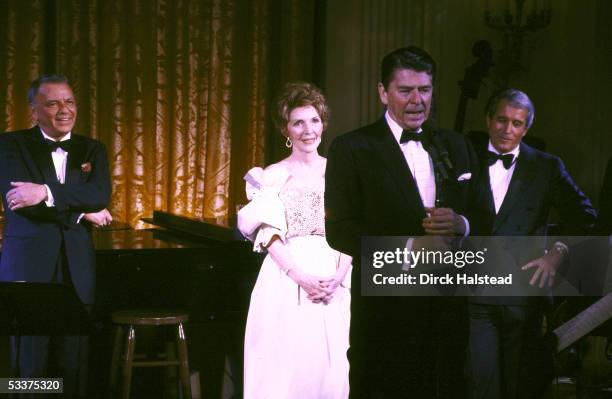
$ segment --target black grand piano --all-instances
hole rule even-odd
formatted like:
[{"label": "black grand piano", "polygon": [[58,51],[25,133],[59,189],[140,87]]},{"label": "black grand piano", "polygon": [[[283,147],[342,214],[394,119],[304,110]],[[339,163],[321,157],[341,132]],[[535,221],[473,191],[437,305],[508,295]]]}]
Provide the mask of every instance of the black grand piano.
[{"label": "black grand piano", "polygon": [[[220,398],[222,391],[234,391],[236,397],[241,397],[242,375],[242,344],[250,294],[263,258],[252,251],[252,243],[245,241],[230,223],[217,220],[198,220],[156,211],[151,219],[142,219],[155,227],[137,231],[124,224],[114,222],[107,228],[95,229],[93,234],[97,257],[96,303],[93,310],[94,328],[91,341],[89,389],[93,397],[102,397],[108,387],[112,334],[110,315],[114,310],[157,308],[188,310],[191,320],[186,326],[191,369],[199,372],[202,397]],[[138,390],[138,381],[151,385],[150,375],[140,379],[135,373],[133,387]]]},{"label": "black grand piano", "polygon": [[119,228],[101,229],[94,231],[94,243],[97,255],[97,275],[96,310],[101,314],[107,314],[112,310],[128,308],[159,307],[189,309],[192,322],[204,323],[239,318],[248,310],[249,296],[259,268],[261,257],[252,252],[252,244],[242,239],[239,232],[227,224],[220,224],[212,220],[197,220],[156,211],[151,219],[143,219],[156,227],[150,229],[136,230],[129,228]]}]

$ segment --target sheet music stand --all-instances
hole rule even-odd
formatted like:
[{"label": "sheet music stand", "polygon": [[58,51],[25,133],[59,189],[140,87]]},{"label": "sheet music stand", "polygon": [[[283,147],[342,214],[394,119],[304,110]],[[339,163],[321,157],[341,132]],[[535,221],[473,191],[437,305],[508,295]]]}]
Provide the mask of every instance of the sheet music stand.
[{"label": "sheet music stand", "polygon": [[91,317],[71,286],[59,284],[24,282],[0,282],[0,335],[87,335],[92,329]]},{"label": "sheet music stand", "polygon": [[18,282],[0,282],[0,335],[14,336],[16,350],[14,372],[20,369],[21,336],[28,335],[88,335],[92,329],[91,317],[77,296],[73,287],[63,284],[37,283],[22,281]]},{"label": "sheet music stand", "polygon": [[77,296],[73,287],[63,284],[37,283],[22,281],[18,282],[0,282],[0,335],[15,336],[15,358],[14,373],[20,370],[21,337],[27,335],[88,335],[92,329],[91,317]]}]

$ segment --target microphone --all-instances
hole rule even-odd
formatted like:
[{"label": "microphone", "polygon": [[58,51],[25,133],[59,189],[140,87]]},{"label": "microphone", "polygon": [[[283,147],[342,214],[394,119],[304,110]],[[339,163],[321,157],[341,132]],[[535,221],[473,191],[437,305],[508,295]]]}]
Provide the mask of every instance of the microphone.
[{"label": "microphone", "polygon": [[446,148],[438,135],[436,126],[433,120],[428,119],[422,124],[423,134],[423,145],[425,149],[429,154],[432,160],[434,167],[434,175],[436,183],[436,192],[435,207],[441,207],[448,206],[446,193],[447,189],[447,183],[450,179],[449,172],[453,170],[453,166]]},{"label": "microphone", "polygon": [[454,167],[450,158],[448,151],[437,133],[438,130],[435,121],[432,119],[427,119],[422,126],[423,132],[427,134],[432,146],[435,147],[441,159],[445,166],[449,170],[453,170]]},{"label": "microphone", "polygon": [[432,143],[432,138],[430,137],[424,136],[423,144],[425,149],[429,154],[431,158],[434,165],[434,171],[439,172],[441,176],[444,180],[448,179],[448,172],[443,160],[442,155],[439,150],[437,146]]}]

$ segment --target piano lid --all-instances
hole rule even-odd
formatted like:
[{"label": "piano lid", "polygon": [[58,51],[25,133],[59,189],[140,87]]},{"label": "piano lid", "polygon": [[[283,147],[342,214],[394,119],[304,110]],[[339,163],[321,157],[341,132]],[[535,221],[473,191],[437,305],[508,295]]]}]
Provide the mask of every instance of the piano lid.
[{"label": "piano lid", "polygon": [[171,213],[160,211],[154,211],[152,218],[142,218],[143,221],[168,230],[202,238],[217,240],[222,242],[243,241],[244,239],[236,227],[235,218],[229,220],[226,218],[194,218],[176,215]]},{"label": "piano lid", "polygon": [[[152,218],[143,218],[144,221],[158,227],[152,229],[134,230],[126,223],[114,221],[108,226],[92,229],[94,244],[97,252],[128,249],[165,249],[188,248],[205,248],[221,244],[237,243],[242,245],[245,241],[239,231],[224,219],[199,219],[175,215],[167,212],[155,211]],[[2,221],[0,220],[0,251],[1,249]]]}]

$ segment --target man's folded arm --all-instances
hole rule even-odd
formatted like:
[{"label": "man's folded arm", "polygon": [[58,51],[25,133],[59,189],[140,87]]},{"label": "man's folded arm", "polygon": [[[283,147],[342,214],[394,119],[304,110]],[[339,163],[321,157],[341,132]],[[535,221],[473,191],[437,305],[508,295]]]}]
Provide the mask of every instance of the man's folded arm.
[{"label": "man's folded arm", "polygon": [[89,176],[87,181],[79,183],[68,183],[64,184],[56,183],[49,183],[48,185],[52,193],[55,207],[61,212],[65,211],[86,213],[99,211],[107,207],[110,197],[111,191],[111,187],[106,150],[102,144],[97,143],[90,158],[91,162]]},{"label": "man's folded arm", "polygon": [[[5,209],[9,206],[6,200],[7,194],[13,187],[10,182],[27,181],[24,177],[30,175],[24,169],[23,162],[20,158],[20,152],[16,142],[10,135],[0,137],[0,191]],[[47,207],[44,202],[38,204],[18,209],[15,212],[29,218],[42,221],[57,221],[60,216],[57,209]]]}]

